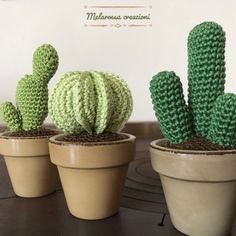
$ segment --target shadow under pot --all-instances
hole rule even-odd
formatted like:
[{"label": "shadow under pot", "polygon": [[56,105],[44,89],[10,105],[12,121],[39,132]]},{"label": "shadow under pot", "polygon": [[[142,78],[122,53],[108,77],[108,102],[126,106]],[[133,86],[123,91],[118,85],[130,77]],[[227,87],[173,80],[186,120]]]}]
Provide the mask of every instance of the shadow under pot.
[{"label": "shadow under pot", "polygon": [[10,132],[5,132],[0,135],[0,152],[4,157],[7,168],[13,188],[15,194],[21,197],[31,198],[34,197],[40,197],[51,193],[56,190],[56,186],[58,179],[58,173],[56,167],[50,161],[48,144],[49,138],[48,136],[28,137],[16,137],[12,136]]},{"label": "shadow under pot", "polygon": [[151,160],[153,169],[159,173],[171,219],[174,226],[180,231],[188,235],[195,236],[224,236],[229,234],[232,228],[234,222],[236,205],[236,150],[206,151],[198,151],[171,149],[163,147],[166,142],[165,138],[151,142],[150,148]]},{"label": "shadow under pot", "polygon": [[83,143],[63,141],[64,135],[58,135],[51,138],[49,144],[51,159],[52,162],[57,165],[63,189],[68,207],[71,214],[82,219],[93,220],[106,218],[118,212],[120,206],[122,194],[129,162],[133,160],[135,155],[135,137],[128,134],[121,134],[126,136],[126,138],[118,141]]}]

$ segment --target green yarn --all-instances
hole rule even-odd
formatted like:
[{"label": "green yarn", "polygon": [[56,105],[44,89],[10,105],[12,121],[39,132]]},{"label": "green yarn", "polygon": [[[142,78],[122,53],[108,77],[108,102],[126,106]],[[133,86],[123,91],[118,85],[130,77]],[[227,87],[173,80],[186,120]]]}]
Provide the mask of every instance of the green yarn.
[{"label": "green yarn", "polygon": [[42,80],[45,84],[46,82],[48,83],[55,73],[58,67],[58,57],[57,52],[51,45],[47,44],[44,44],[39,47],[36,50],[33,55],[33,76],[38,79],[36,80]]},{"label": "green yarn", "polygon": [[226,93],[226,94],[219,96],[217,99],[213,109],[212,118],[207,137],[210,140],[214,143],[225,147],[229,147],[233,148],[235,146],[236,142],[236,95],[231,93]]},{"label": "green yarn", "polygon": [[0,105],[0,115],[6,123],[7,127],[9,127],[10,131],[12,132],[16,132],[22,129],[21,124],[22,126],[22,122],[18,112],[15,107],[11,102],[5,102]]},{"label": "green yarn", "polygon": [[203,136],[207,136],[208,130],[210,125],[212,109],[217,98],[224,93],[225,73],[225,59],[224,55],[225,49],[225,34],[221,26],[213,22],[205,22],[194,27],[190,33],[188,39],[188,75],[189,93],[188,100],[190,112],[191,112],[196,133]]},{"label": "green yarn", "polygon": [[185,103],[182,86],[180,79],[174,72],[163,71],[154,76],[150,83],[150,89],[152,101],[155,113],[157,117],[164,135],[171,143],[176,144],[182,143],[192,137],[194,133],[190,117],[186,103]]},{"label": "green yarn", "polygon": [[199,135],[208,138],[212,143],[220,145],[224,147],[235,147],[236,141],[236,95],[232,94],[224,94],[225,74],[225,33],[220,25],[214,22],[203,22],[193,28],[189,35],[188,40],[188,107],[186,106],[182,92],[181,82],[174,72],[168,72],[164,71],[153,77],[150,89],[155,112],[164,135],[168,139],[170,143],[176,144],[184,142],[194,135]]},{"label": "green yarn", "polygon": [[48,90],[47,85],[49,81],[56,71],[58,66],[58,56],[56,50],[52,46],[48,44],[44,44],[37,48],[33,56],[33,75],[25,75],[18,83],[16,91],[16,104],[17,108],[15,108],[13,104],[8,103],[8,102],[2,105],[1,114],[2,118],[7,124],[8,128],[12,131],[16,132],[22,130],[28,131],[31,130],[40,129],[48,113]]},{"label": "green yarn", "polygon": [[115,74],[92,71],[88,71],[82,72],[76,71],[74,72],[66,73],[56,84],[49,98],[49,112],[56,126],[64,132],[71,134],[78,134],[85,131],[91,134],[96,132],[97,134],[108,131],[115,132],[121,129],[127,121],[131,114],[132,110],[132,100],[131,93],[125,81]]}]

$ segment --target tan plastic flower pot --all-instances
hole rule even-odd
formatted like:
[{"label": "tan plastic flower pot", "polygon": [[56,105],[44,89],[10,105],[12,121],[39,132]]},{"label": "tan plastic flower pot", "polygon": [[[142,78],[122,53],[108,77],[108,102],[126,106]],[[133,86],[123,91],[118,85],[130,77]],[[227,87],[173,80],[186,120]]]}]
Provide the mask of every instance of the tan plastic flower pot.
[{"label": "tan plastic flower pot", "polygon": [[27,198],[34,197],[38,197],[46,195],[55,191],[58,178],[58,174],[57,169],[50,161],[48,143],[49,137],[12,137],[8,135],[10,134],[6,132],[1,134],[0,135],[0,152],[4,157],[8,171],[14,191],[18,196]]},{"label": "tan plastic flower pot", "polygon": [[150,148],[152,167],[159,173],[171,219],[174,226],[180,231],[188,235],[195,236],[227,236],[230,232],[235,218],[236,200],[236,150],[224,151],[194,151],[180,150],[164,148],[163,144],[167,140],[161,139],[152,142]]},{"label": "tan plastic flower pot", "polygon": [[114,214],[118,211],[120,204],[129,162],[133,160],[135,155],[135,137],[126,133],[127,139],[118,141],[81,144],[75,143],[70,143],[61,141],[64,135],[58,135],[51,138],[49,146],[50,149],[51,161],[58,166],[59,173],[68,207],[71,214],[78,218],[91,220],[102,219],[110,216]]}]

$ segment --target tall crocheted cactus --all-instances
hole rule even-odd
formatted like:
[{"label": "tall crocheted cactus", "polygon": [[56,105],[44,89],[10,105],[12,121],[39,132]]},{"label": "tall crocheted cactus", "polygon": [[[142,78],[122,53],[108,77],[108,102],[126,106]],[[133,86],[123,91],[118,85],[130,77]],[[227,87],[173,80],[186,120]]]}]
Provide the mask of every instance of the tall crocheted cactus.
[{"label": "tall crocheted cactus", "polygon": [[56,126],[64,132],[70,134],[79,134],[82,132],[94,133],[98,134],[104,132],[114,132],[120,130],[127,121],[131,114],[132,110],[132,100],[131,93],[125,81],[115,74],[92,71],[87,71],[83,72],[77,71],[73,72],[67,73],[58,81],[49,98],[49,112]]},{"label": "tall crocheted cactus", "polygon": [[225,74],[225,59],[224,55],[225,49],[225,34],[221,26],[213,22],[205,22],[194,27],[190,33],[188,39],[188,78],[189,82],[188,97],[188,109],[185,103],[182,92],[181,83],[178,77],[172,72],[162,72],[155,76],[151,82],[151,86],[150,90],[155,112],[158,119],[164,135],[172,144],[179,144],[191,138],[194,134],[198,136],[203,136],[210,140],[212,143],[229,148],[235,147],[236,143],[236,95],[232,94],[224,94]]},{"label": "tall crocheted cactus", "polygon": [[33,56],[33,75],[25,75],[18,83],[16,91],[16,108],[12,103],[8,102],[3,103],[0,107],[0,114],[3,119],[6,123],[11,132],[15,132],[23,130],[27,131],[32,130],[40,129],[48,113],[48,90],[47,85],[49,81],[56,71],[58,66],[58,56],[56,51],[50,44],[45,44],[36,49]]},{"label": "tall crocheted cactus", "polygon": [[190,33],[188,39],[188,63],[189,99],[189,108],[192,115],[196,133],[203,136],[207,136],[207,135],[211,120],[211,112],[217,97],[224,93],[225,73],[225,59],[224,55],[225,49],[225,34],[221,26],[213,22],[205,22],[194,27]]},{"label": "tall crocheted cactus", "polygon": [[176,144],[186,141],[193,136],[193,129],[192,122],[189,115],[187,106],[185,102],[183,92],[182,85],[180,79],[174,72],[170,72],[164,71],[154,76],[150,83],[150,89],[152,101],[156,115],[160,123],[160,126],[165,136],[171,143]]}]

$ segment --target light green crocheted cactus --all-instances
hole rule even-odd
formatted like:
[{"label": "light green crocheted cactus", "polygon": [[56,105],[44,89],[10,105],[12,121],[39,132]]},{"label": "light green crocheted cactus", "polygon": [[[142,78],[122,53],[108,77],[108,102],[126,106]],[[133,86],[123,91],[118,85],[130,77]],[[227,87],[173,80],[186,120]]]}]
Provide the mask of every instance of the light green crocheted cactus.
[{"label": "light green crocheted cactus", "polygon": [[178,144],[188,140],[193,137],[194,133],[191,119],[184,98],[182,86],[180,79],[174,72],[169,72],[165,71],[159,73],[155,76],[153,78],[150,83],[150,89],[152,101],[154,108],[155,113],[160,123],[161,130],[165,136],[170,142],[174,144]]},{"label": "light green crocheted cactus", "polygon": [[48,113],[48,90],[47,86],[49,81],[56,71],[58,66],[58,56],[56,50],[52,46],[48,44],[44,44],[37,48],[33,56],[33,75],[25,75],[18,83],[16,91],[16,108],[12,103],[8,102],[1,104],[0,109],[0,115],[6,123],[11,132],[15,132],[23,130],[27,131],[40,129]]},{"label": "light green crocheted cactus", "polygon": [[155,112],[160,124],[163,133],[170,143],[175,144],[179,144],[185,142],[193,136],[202,136],[208,139],[214,144],[220,145],[225,148],[231,148],[236,146],[236,95],[232,94],[224,94],[225,74],[225,34],[221,26],[214,22],[203,22],[193,28],[188,37],[188,78],[189,82],[188,109],[185,104],[180,79],[172,72],[162,72],[153,78],[150,84],[150,90]]},{"label": "light green crocheted cactus", "polygon": [[66,73],[57,83],[50,96],[49,101],[49,112],[56,126],[64,132],[70,134],[79,134],[82,132],[94,133],[98,134],[104,132],[115,132],[121,129],[127,121],[131,114],[132,110],[132,100],[131,93],[125,81],[118,76],[112,73],[106,73],[93,71],[77,72]]}]

